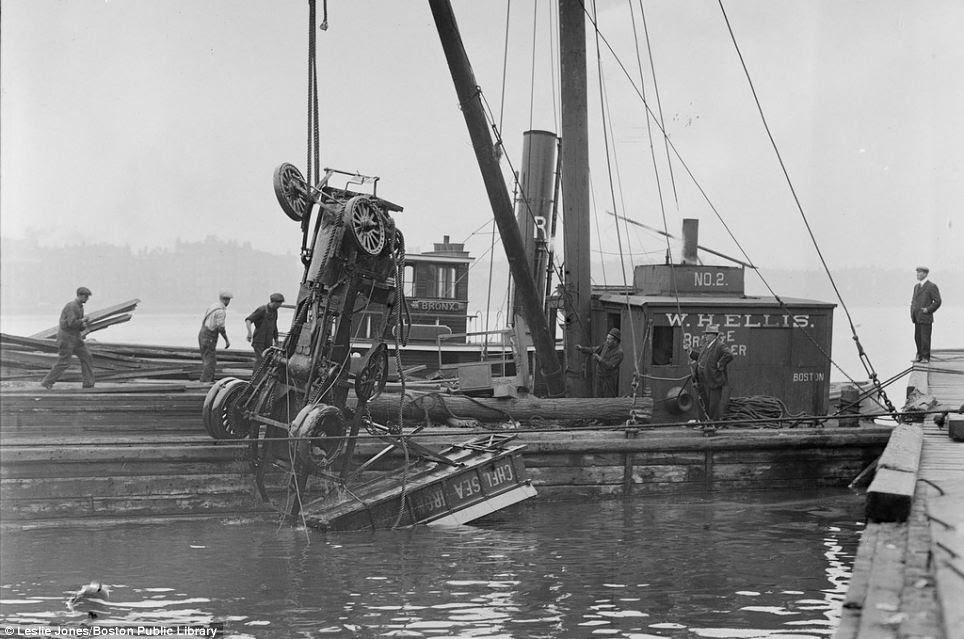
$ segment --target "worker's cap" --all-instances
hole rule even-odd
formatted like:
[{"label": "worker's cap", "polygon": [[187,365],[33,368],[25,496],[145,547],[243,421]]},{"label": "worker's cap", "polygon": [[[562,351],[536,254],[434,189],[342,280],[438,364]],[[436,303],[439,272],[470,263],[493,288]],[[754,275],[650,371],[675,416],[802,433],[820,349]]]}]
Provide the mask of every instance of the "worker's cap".
[{"label": "worker's cap", "polygon": [[709,334],[720,334],[720,329],[719,325],[709,325],[704,329],[704,333]]},{"label": "worker's cap", "polygon": [[621,333],[619,329],[617,328],[613,328],[608,332],[608,336],[609,335],[620,341],[621,341]]},{"label": "worker's cap", "polygon": [[274,293],[270,295],[269,302],[282,303],[286,300],[285,299],[282,293]]},{"label": "worker's cap", "polygon": [[924,272],[925,274],[929,273],[929,268],[925,266],[917,266],[915,270],[919,272]]},{"label": "worker's cap", "polygon": [[86,287],[81,286],[83,287],[79,287],[76,291],[76,295],[79,296],[83,295],[90,296],[92,295],[92,292]]},{"label": "worker's cap", "polygon": [[219,292],[219,298],[224,299],[231,299],[233,298],[233,294],[229,291],[225,290],[223,290]]}]

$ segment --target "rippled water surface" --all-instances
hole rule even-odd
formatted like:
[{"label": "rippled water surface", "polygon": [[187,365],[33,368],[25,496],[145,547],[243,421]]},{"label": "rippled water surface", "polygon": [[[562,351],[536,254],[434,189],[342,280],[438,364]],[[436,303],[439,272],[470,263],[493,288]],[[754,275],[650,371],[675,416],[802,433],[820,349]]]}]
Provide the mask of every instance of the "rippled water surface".
[{"label": "rippled water surface", "polygon": [[443,529],[425,527],[372,533],[325,534],[258,521],[234,521],[62,530],[6,530],[2,536],[0,617],[6,627],[77,626],[85,617],[67,610],[65,599],[81,585],[95,580],[111,586],[107,623],[163,624],[224,622],[225,637],[771,637],[829,637],[836,626],[859,536],[862,499],[842,490],[810,494],[767,493],[728,497],[536,502],[519,505],[477,525]]}]

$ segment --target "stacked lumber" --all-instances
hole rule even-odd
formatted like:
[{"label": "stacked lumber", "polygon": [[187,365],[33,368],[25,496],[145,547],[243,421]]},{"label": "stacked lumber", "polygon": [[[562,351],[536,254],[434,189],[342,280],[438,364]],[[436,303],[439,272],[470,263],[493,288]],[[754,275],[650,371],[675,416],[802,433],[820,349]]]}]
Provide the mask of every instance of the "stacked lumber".
[{"label": "stacked lumber", "polygon": [[[92,355],[95,376],[98,381],[110,380],[115,381],[146,378],[170,380],[196,380],[200,378],[202,364],[199,352],[196,348],[99,342],[88,342],[87,346]],[[16,336],[0,333],[0,377],[5,381],[39,381],[57,360],[58,345],[54,339]],[[254,358],[254,351],[219,350],[217,377],[230,376],[246,379],[250,377]],[[80,363],[74,358],[61,380],[68,382],[81,380]]]},{"label": "stacked lumber", "polygon": [[[135,298],[114,306],[84,314],[88,321],[88,327],[83,331],[83,335],[106,328],[110,326],[128,321],[132,318],[132,313],[141,300]],[[54,339],[58,331],[58,325],[29,336],[40,339]]]}]

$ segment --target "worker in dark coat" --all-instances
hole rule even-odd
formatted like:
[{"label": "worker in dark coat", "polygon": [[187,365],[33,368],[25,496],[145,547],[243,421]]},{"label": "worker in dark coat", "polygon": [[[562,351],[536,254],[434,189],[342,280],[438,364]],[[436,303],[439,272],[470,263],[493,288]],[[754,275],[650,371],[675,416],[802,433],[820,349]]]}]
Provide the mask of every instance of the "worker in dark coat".
[{"label": "worker in dark coat", "polygon": [[95,379],[91,354],[85,345],[83,332],[88,326],[88,320],[84,315],[84,305],[93,293],[86,287],[79,287],[76,291],[76,298],[66,304],[61,313],[59,323],[57,336],[58,348],[58,360],[41,382],[42,386],[49,390],[68,368],[72,356],[76,355],[80,363],[84,388],[92,388],[95,384]]},{"label": "worker in dark coat", "polygon": [[942,301],[938,287],[928,279],[929,269],[925,266],[917,266],[916,273],[918,281],[913,291],[910,309],[911,317],[915,327],[915,340],[917,351],[914,362],[930,363],[930,356],[931,338],[933,323],[933,314],[941,305]]},{"label": "worker in dark coat", "polygon": [[284,296],[280,293],[274,293],[270,295],[268,303],[255,309],[245,320],[247,331],[246,339],[250,342],[255,353],[255,369],[259,366],[263,359],[263,352],[270,346],[277,345],[278,337],[277,321],[278,317],[278,309],[284,302]]},{"label": "worker in dark coat", "polygon": [[605,343],[595,348],[579,345],[575,346],[580,352],[591,354],[592,359],[595,363],[594,372],[594,397],[616,397],[618,393],[618,383],[619,369],[624,356],[621,346],[621,334],[619,328],[613,328],[608,332]]},{"label": "worker in dark coat", "polygon": [[690,357],[695,361],[695,381],[705,414],[709,420],[717,420],[727,414],[730,391],[728,380],[727,368],[733,357],[732,353],[720,337],[718,325],[709,325],[704,331],[703,345],[699,353],[691,350]]}]

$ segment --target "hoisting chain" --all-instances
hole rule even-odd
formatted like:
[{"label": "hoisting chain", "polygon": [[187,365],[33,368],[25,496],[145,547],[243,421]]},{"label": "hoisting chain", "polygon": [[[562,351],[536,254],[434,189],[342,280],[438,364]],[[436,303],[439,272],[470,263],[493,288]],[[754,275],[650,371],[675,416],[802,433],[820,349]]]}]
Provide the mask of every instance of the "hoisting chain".
[{"label": "hoisting chain", "polygon": [[854,331],[853,336],[861,362],[880,399],[884,404],[887,410],[898,423],[902,421],[902,416],[889,399],[878,377],[865,352],[855,331]]}]

